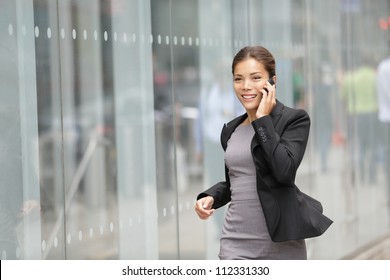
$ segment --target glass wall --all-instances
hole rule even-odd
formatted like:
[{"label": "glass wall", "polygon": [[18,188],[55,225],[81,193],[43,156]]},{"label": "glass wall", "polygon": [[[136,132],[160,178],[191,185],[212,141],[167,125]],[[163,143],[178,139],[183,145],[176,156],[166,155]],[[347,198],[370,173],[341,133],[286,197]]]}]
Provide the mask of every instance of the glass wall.
[{"label": "glass wall", "polygon": [[387,155],[390,151],[386,124],[379,122],[375,82],[377,64],[389,55],[390,0],[346,0],[317,1],[303,0],[215,0],[83,0],[1,0],[0,16],[0,125],[2,136],[0,148],[1,162],[0,247],[1,259],[217,259],[225,207],[217,211],[211,219],[202,222],[193,211],[197,194],[224,178],[223,151],[218,140],[223,124],[243,112],[232,89],[231,60],[237,51],[245,45],[264,45],[274,54],[277,64],[277,98],[286,105],[307,110],[312,122],[308,148],[297,176],[297,183],[301,190],[319,199],[323,204],[325,214],[335,222],[323,236],[307,240],[308,259],[340,259],[390,231],[390,205]]}]

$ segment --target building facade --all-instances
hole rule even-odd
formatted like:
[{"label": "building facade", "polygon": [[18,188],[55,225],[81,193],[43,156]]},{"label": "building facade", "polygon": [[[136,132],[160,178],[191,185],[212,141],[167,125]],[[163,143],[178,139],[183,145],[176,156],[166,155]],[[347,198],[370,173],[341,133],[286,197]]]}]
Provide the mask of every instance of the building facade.
[{"label": "building facade", "polygon": [[275,55],[277,67],[277,98],[286,105],[307,110],[312,122],[308,148],[297,176],[297,186],[323,203],[324,213],[335,222],[323,236],[307,240],[308,259],[339,259],[389,232],[390,225],[386,154],[390,153],[387,129],[379,120],[375,84],[375,73],[378,63],[389,55],[390,23],[390,0],[333,0],[325,1],[303,0],[91,0],[1,0],[0,19],[0,98],[1,161],[0,248],[1,259],[217,259],[224,208],[218,210],[210,220],[201,221],[193,211],[197,194],[224,178],[224,160],[218,137],[223,124],[242,112],[232,89],[231,60],[238,50],[247,45],[263,45]]}]

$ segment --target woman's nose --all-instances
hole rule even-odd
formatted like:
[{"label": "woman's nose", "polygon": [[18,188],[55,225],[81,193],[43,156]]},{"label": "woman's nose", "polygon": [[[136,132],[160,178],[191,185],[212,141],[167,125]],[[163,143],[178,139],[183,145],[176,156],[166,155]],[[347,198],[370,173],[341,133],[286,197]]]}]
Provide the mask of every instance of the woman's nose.
[{"label": "woman's nose", "polygon": [[245,81],[244,79],[243,85],[243,89],[250,89],[251,85],[250,86],[250,81],[246,79]]}]

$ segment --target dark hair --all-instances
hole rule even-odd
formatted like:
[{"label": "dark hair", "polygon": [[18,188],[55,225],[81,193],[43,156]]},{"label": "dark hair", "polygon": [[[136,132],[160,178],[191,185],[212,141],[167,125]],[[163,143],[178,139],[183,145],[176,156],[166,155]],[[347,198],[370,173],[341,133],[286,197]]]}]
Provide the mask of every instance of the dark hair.
[{"label": "dark hair", "polygon": [[240,62],[249,58],[253,58],[264,65],[265,70],[268,72],[270,77],[273,77],[276,73],[275,59],[274,58],[272,54],[265,48],[261,46],[249,46],[242,48],[235,56],[232,63],[232,72],[234,75],[234,70],[236,65]]}]

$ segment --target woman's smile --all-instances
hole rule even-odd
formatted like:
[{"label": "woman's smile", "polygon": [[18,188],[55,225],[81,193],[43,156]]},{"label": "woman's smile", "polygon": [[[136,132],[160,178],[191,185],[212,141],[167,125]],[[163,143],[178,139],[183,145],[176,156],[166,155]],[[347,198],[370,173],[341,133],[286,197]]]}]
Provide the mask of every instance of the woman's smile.
[{"label": "woman's smile", "polygon": [[257,94],[242,94],[244,95],[240,95],[244,98],[242,99],[248,100],[252,100],[256,98],[257,96]]},{"label": "woman's smile", "polygon": [[253,103],[254,106],[257,107],[261,99],[261,94],[247,93],[241,94],[240,98],[239,98],[242,104],[248,104],[248,105]]}]

